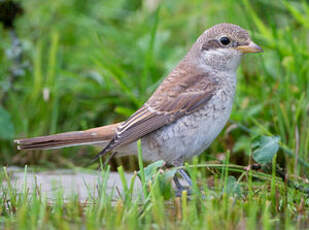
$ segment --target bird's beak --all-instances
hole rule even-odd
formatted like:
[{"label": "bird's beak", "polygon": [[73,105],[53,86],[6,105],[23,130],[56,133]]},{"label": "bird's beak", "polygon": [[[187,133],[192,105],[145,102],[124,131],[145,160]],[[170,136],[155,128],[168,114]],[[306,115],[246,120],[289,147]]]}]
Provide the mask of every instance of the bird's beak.
[{"label": "bird's beak", "polygon": [[241,45],[237,47],[237,50],[241,51],[243,53],[256,53],[263,52],[263,49],[259,46],[253,42],[251,41],[249,44],[245,45]]}]

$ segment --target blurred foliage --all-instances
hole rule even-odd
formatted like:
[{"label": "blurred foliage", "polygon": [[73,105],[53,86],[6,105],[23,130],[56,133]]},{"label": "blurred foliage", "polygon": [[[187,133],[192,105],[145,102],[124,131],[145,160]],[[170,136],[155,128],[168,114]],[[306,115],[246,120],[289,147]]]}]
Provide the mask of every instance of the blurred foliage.
[{"label": "blurred foliage", "polygon": [[280,138],[278,137],[272,137],[262,136],[253,142],[253,146],[251,146],[255,149],[252,155],[254,160],[258,163],[260,164],[264,164],[271,163],[279,148],[279,142]]},{"label": "blurred foliage", "polygon": [[[305,0],[295,1],[237,0],[196,0],[192,1],[178,0],[161,1],[156,8],[150,4],[158,1],[124,0],[102,1],[86,0],[46,0],[39,3],[35,0],[19,1],[25,13],[14,22],[15,27],[10,30],[0,27],[0,98],[3,111],[0,115],[8,113],[15,130],[15,137],[29,137],[67,131],[90,128],[124,120],[148,98],[160,82],[185,54],[200,33],[212,25],[223,22],[235,23],[250,30],[253,40],[263,47],[265,52],[261,55],[247,55],[238,73],[238,89],[231,120],[226,129],[199,160],[212,159],[224,151],[231,150],[231,160],[240,164],[247,164],[251,149],[252,140],[259,135],[273,135],[280,136],[282,146],[290,150],[292,154],[288,155],[279,150],[289,171],[298,175],[307,170],[297,163],[299,159],[309,160],[309,93],[309,53],[308,49],[309,5]],[[94,156],[95,148],[86,147],[45,152],[17,152],[11,139],[0,141],[0,151],[2,164],[40,163],[65,166],[70,166],[70,162],[81,165],[84,159]],[[20,42],[20,46],[13,45],[17,38]],[[2,134],[6,128],[2,125]]]}]

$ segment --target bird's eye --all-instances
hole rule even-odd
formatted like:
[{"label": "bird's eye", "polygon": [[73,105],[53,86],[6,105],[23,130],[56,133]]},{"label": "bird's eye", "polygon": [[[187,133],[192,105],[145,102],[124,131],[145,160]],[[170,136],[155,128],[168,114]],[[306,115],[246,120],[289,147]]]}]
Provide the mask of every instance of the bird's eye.
[{"label": "bird's eye", "polygon": [[230,43],[230,39],[229,38],[224,36],[225,37],[221,37],[220,40],[220,42],[224,45],[228,45]]}]

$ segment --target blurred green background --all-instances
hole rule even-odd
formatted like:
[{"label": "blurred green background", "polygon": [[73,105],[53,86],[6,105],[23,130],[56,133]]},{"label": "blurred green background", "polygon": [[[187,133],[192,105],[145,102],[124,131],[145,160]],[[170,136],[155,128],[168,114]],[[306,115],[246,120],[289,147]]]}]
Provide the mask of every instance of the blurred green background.
[{"label": "blurred green background", "polygon": [[[14,138],[29,137],[90,128],[124,120],[140,106],[151,94],[160,82],[184,55],[200,34],[212,25],[223,22],[235,23],[249,30],[254,41],[265,49],[263,54],[246,56],[238,72],[238,89],[231,120],[221,134],[206,152],[198,160],[203,161],[222,157],[226,151],[231,151],[231,159],[234,163],[246,165],[252,152],[251,143],[255,136],[262,135],[270,135],[281,136],[281,145],[286,151],[280,150],[280,161],[292,174],[299,175],[308,172],[309,144],[309,53],[308,49],[309,37],[309,4],[304,0],[295,1],[239,0],[143,0],[111,0],[107,1],[85,0],[28,0],[16,1],[20,7],[19,14],[13,25],[9,27],[0,22],[0,160],[2,164],[13,165],[35,164],[50,167],[68,167],[79,165],[92,158],[99,150],[92,147],[81,147],[41,152],[37,151],[18,152],[13,143]],[[134,160],[126,158],[113,163],[129,162],[128,167],[134,167]],[[1,0],[0,14],[4,12],[4,2],[11,2]]]}]

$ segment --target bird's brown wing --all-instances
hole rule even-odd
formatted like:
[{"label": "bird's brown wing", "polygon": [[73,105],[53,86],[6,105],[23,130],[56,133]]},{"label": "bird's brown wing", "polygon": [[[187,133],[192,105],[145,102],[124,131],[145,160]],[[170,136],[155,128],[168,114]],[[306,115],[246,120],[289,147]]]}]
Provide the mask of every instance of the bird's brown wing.
[{"label": "bird's brown wing", "polygon": [[116,133],[113,139],[97,156],[98,157],[122,145],[135,141],[148,134],[164,126],[173,122],[183,116],[191,113],[198,109],[209,101],[216,91],[217,83],[208,73],[189,73],[185,71],[174,71],[166,78],[148,101],[124,122],[118,126]]}]

